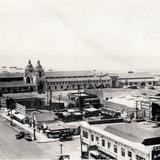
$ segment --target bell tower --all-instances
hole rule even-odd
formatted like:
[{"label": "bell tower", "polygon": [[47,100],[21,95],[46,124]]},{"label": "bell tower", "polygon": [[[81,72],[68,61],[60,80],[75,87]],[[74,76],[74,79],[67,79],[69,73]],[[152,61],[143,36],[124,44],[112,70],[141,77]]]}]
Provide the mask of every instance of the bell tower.
[{"label": "bell tower", "polygon": [[31,60],[29,60],[28,63],[27,67],[26,65],[24,76],[23,76],[25,84],[26,83],[33,83],[33,79],[34,71],[33,67],[31,63]]},{"label": "bell tower", "polygon": [[36,84],[36,88],[38,92],[39,93],[43,93],[45,90],[45,79],[44,70],[40,63],[39,59],[37,62],[37,65],[34,71],[34,79],[33,79],[35,86]]}]

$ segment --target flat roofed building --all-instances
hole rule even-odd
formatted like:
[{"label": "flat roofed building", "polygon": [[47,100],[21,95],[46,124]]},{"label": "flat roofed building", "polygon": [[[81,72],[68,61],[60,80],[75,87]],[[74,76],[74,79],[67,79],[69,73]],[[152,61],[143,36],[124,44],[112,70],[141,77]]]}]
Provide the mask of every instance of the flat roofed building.
[{"label": "flat roofed building", "polygon": [[158,160],[158,156],[160,153],[160,128],[153,128],[153,126],[149,123],[145,122],[137,123],[129,123],[131,124],[123,123],[114,123],[106,124],[90,125],[89,123],[85,122],[81,124],[81,133],[82,151],[84,154],[85,152],[89,159],[98,159],[105,158],[119,160]]},{"label": "flat roofed building", "polygon": [[11,73],[8,72],[4,73],[0,73],[0,82],[4,82],[17,81],[23,81],[23,73]]},{"label": "flat roofed building", "polygon": [[103,106],[102,108],[102,112],[106,114],[110,115],[114,117],[119,117],[128,118],[133,119],[131,118],[138,119],[147,119],[155,121],[155,120],[159,121],[160,119],[160,114],[158,110],[159,107],[160,109],[160,100],[158,99],[151,98],[146,96],[129,96],[123,97],[123,96],[121,97],[115,97],[106,101],[107,100],[102,101]]},{"label": "flat roofed building", "polygon": [[[41,109],[45,109],[45,107],[44,103],[45,99],[41,97],[37,94],[31,93],[13,93],[8,94],[4,94],[2,98],[0,99],[7,100],[7,98],[13,99],[12,100],[16,103],[18,103],[26,107],[26,110],[29,111]],[[6,107],[8,107],[7,105]]]}]

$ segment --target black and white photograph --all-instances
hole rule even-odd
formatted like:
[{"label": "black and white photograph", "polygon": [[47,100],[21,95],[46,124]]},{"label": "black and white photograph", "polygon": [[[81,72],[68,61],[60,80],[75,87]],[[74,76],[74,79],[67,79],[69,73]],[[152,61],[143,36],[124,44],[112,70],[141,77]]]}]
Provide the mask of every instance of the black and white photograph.
[{"label": "black and white photograph", "polygon": [[0,0],[0,160],[160,160],[160,1],[156,0]]}]

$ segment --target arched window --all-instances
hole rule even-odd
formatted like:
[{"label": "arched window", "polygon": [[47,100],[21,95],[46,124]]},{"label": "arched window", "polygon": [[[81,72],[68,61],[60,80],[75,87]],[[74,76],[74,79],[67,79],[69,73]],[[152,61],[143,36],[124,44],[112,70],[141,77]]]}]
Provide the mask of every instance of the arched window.
[{"label": "arched window", "polygon": [[40,71],[39,73],[39,77],[43,76],[42,75]]}]

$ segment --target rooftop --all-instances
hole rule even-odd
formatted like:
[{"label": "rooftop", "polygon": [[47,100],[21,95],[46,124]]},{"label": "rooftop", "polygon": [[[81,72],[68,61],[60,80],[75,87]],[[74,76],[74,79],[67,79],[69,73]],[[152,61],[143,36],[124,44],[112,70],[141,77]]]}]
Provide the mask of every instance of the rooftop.
[{"label": "rooftop", "polygon": [[[54,81],[86,81],[93,80],[91,81],[96,80],[100,80],[100,78],[98,77],[85,77],[81,76],[83,77],[78,77],[76,78],[75,76],[71,78],[67,78],[69,77],[67,75],[65,79],[65,76],[61,76],[60,78],[55,77],[54,80]],[[48,77],[47,80],[48,82],[52,82],[53,80],[51,77]],[[108,80],[111,78],[107,77],[101,77],[101,80],[105,80],[108,79]]]},{"label": "rooftop", "polygon": [[38,121],[44,121],[42,122],[46,121],[45,122],[49,121],[53,121],[57,119],[57,115],[56,117],[55,115],[52,111],[52,113],[50,112],[47,112],[43,113],[39,113],[35,114],[35,120]]},{"label": "rooftop", "polygon": [[15,99],[35,99],[35,98],[39,99],[43,99],[45,98],[41,97],[36,93],[32,93],[34,92],[30,93],[15,93],[3,94],[3,97],[7,97]]},{"label": "rooftop", "polygon": [[[144,142],[146,139],[159,138],[160,136],[160,128],[153,128],[151,125],[151,124],[145,122],[141,123],[143,122],[139,123],[129,123],[131,124],[126,123],[122,123],[111,125],[106,126],[104,129],[104,131],[106,131],[117,136],[128,140],[134,142],[138,142],[142,144],[144,144]],[[160,143],[160,142],[156,142],[159,143]]]},{"label": "rooftop", "polygon": [[133,73],[110,73],[109,76],[118,76],[120,80],[121,79],[131,79],[134,78],[132,79],[143,78],[153,78],[155,77],[151,74],[146,72],[137,72]]},{"label": "rooftop", "polygon": [[[119,104],[114,102],[104,101],[102,102],[104,107],[102,108],[109,108],[116,111],[129,110],[133,109],[132,108],[127,106],[128,105]],[[135,111],[135,108],[134,109]]]},{"label": "rooftop", "polygon": [[0,86],[1,88],[6,87],[23,87],[21,86],[25,87],[32,86],[36,86],[34,84],[24,83],[24,81],[12,81],[10,82],[0,82]]},{"label": "rooftop", "polygon": [[93,131],[103,135],[112,139],[118,141],[127,145],[131,145],[136,148],[142,149],[145,151],[146,148],[144,147],[149,145],[151,146],[156,144],[160,144],[160,128],[156,128],[154,127],[155,125],[154,123],[146,122],[139,122],[123,123],[125,122],[115,123],[95,124],[91,125],[86,122],[84,122],[80,124],[86,128],[88,128]]},{"label": "rooftop", "polygon": [[59,77],[79,77],[88,76],[92,76],[90,77],[94,76],[94,72],[90,71],[58,71],[54,72],[45,72],[45,76],[48,77],[56,77],[54,78]]},{"label": "rooftop", "polygon": [[0,73],[0,78],[12,78],[19,77],[23,78],[23,73],[13,73],[8,72],[4,73]]},{"label": "rooftop", "polygon": [[69,129],[77,128],[78,127],[78,123],[70,122],[72,123],[66,123],[59,121],[60,122],[52,123],[47,124],[48,128],[48,129],[53,130],[61,130],[71,128]]},{"label": "rooftop", "polygon": [[98,109],[94,108],[88,108],[84,110],[90,112],[98,111]]}]

